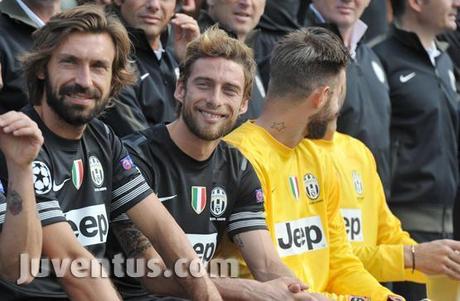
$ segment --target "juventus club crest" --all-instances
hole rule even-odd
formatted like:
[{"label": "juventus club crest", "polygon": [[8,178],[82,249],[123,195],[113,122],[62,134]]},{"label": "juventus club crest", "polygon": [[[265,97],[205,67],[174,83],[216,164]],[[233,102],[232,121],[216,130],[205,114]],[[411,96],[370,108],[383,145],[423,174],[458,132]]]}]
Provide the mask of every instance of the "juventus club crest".
[{"label": "juventus club crest", "polygon": [[191,191],[191,204],[192,208],[197,214],[201,214],[205,208],[207,199],[206,192],[206,187],[200,186],[192,186]]},{"label": "juventus club crest", "polygon": [[361,196],[363,195],[363,185],[361,175],[356,171],[352,171],[352,178],[355,190],[358,195]]},{"label": "juventus club crest", "polygon": [[320,188],[317,179],[313,174],[309,173],[308,173],[304,175],[304,183],[307,195],[310,200],[316,200],[319,198],[320,194]]},{"label": "juventus club crest", "polygon": [[92,180],[96,187],[101,187],[103,183],[104,179],[104,171],[102,165],[99,160],[96,156],[90,156],[89,159],[89,163],[91,176]]},{"label": "juventus club crest", "polygon": [[218,217],[222,215],[225,211],[227,206],[227,197],[226,193],[224,189],[220,187],[215,187],[211,192],[211,197],[210,210],[212,214],[216,217]]}]

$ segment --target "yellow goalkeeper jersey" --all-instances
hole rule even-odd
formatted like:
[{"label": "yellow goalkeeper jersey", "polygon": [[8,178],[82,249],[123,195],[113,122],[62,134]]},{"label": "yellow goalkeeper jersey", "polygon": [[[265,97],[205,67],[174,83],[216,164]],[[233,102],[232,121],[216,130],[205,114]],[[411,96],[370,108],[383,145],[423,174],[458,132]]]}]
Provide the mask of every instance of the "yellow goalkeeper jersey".
[{"label": "yellow goalkeeper jersey", "polygon": [[[339,206],[340,189],[335,169],[329,155],[321,150],[311,142],[307,141],[292,149],[280,143],[261,127],[251,122],[247,122],[226,137],[226,141],[236,146],[249,160],[259,176],[263,189],[265,201],[266,221],[276,248],[284,263],[303,281],[309,284],[312,291],[329,293],[328,296],[336,300],[362,300],[351,295],[370,297],[372,301],[384,301],[392,293],[381,285],[364,268],[362,264],[354,254],[347,239],[344,225]],[[229,249],[228,245],[220,254],[226,257],[237,254],[236,248]]]},{"label": "yellow goalkeeper jersey", "polygon": [[412,273],[410,269],[404,269],[404,255],[403,246],[417,244],[410,237],[408,233],[402,230],[400,222],[391,212],[387,205],[382,185],[378,175],[374,158],[369,149],[360,141],[352,137],[336,132],[332,141],[322,140],[316,140],[315,143],[331,155],[340,180],[341,190],[341,212],[345,222],[348,239],[352,244],[353,250],[363,263],[366,269],[378,280],[383,282],[396,281],[414,281],[424,283],[426,280],[424,275],[419,272]]}]

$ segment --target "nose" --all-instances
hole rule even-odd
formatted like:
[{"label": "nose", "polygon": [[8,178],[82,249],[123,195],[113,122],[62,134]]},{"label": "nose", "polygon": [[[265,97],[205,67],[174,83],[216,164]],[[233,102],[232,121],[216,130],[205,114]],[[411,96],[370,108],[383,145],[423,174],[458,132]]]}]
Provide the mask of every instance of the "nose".
[{"label": "nose", "polygon": [[238,3],[241,8],[246,8],[251,5],[249,4],[253,1],[255,0],[239,0]]},{"label": "nose", "polygon": [[206,106],[209,108],[213,109],[217,108],[221,106],[223,102],[223,98],[225,98],[220,94],[223,93],[217,86],[215,89],[210,90],[209,94],[206,100]]},{"label": "nose", "polygon": [[90,67],[89,65],[83,65],[78,68],[77,73],[75,77],[75,83],[85,88],[91,87],[92,85],[92,79]]},{"label": "nose", "polygon": [[146,7],[146,8],[150,10],[157,11],[160,9],[160,0],[147,0]]}]

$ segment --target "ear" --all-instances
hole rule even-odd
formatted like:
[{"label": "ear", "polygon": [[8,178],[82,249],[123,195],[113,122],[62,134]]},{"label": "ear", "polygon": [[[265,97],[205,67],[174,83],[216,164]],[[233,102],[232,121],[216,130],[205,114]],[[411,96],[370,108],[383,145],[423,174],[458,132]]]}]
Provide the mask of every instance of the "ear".
[{"label": "ear", "polygon": [[44,80],[45,78],[45,74],[44,70],[39,70],[36,75],[39,80]]},{"label": "ear", "polygon": [[239,115],[241,115],[247,112],[248,108],[248,105],[249,99],[243,99],[243,100],[240,106],[239,111]]},{"label": "ear", "polygon": [[176,88],[174,94],[174,96],[177,100],[178,101],[183,104],[183,100],[185,95],[185,87],[183,82],[178,80],[176,83]]},{"label": "ear", "polygon": [[417,12],[420,12],[422,9],[423,3],[424,5],[424,0],[406,0],[407,2],[406,4],[408,8],[409,8]]},{"label": "ear", "polygon": [[330,91],[330,87],[328,86],[321,86],[317,88],[316,88],[310,96],[312,105],[315,110],[319,110],[326,104]]}]

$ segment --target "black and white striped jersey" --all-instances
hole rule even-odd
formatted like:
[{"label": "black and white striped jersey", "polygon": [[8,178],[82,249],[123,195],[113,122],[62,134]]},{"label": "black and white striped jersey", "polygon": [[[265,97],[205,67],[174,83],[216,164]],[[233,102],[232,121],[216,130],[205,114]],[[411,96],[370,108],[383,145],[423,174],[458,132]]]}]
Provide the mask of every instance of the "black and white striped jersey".
[{"label": "black and white striped jersey", "polygon": [[[105,249],[110,222],[112,218],[119,215],[141,201],[152,192],[141,173],[132,163],[130,156],[119,138],[101,121],[93,120],[87,126],[81,140],[68,140],[58,136],[49,130],[33,108],[29,106],[23,111],[38,124],[44,136],[44,144],[37,158],[33,163],[33,171],[35,192],[39,217],[43,227],[54,223],[67,222],[71,227],[80,243],[98,258],[102,258],[105,253]],[[8,300],[8,291],[12,290],[17,295],[36,296],[52,298],[66,295],[52,274],[50,277],[38,277],[29,285],[20,287],[2,282],[0,284],[0,300]],[[1,182],[7,183],[6,169],[2,168],[0,172]],[[0,221],[3,221],[4,211],[0,211]]]},{"label": "black and white striped jersey", "polygon": [[[186,234],[198,256],[206,262],[212,258],[225,232],[232,238],[236,234],[253,230],[267,229],[265,221],[263,196],[260,182],[251,164],[237,149],[222,140],[210,157],[204,161],[197,161],[186,154],[173,142],[165,125],[161,124],[135,134],[128,136],[123,140],[135,164],[141,171],[147,182]],[[108,250],[115,253],[121,252],[115,239],[110,238]],[[123,284],[116,280],[119,289],[123,292]],[[128,217],[124,215],[114,219],[114,222]]]}]

